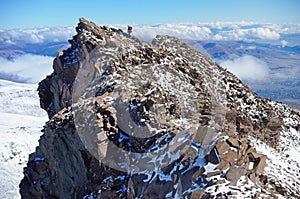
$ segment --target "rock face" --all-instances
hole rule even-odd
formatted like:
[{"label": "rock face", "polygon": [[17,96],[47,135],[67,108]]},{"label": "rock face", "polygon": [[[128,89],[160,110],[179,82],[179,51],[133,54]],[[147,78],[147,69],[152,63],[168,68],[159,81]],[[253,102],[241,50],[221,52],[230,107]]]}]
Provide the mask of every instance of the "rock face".
[{"label": "rock face", "polygon": [[[157,36],[150,45],[117,29],[98,26],[81,18],[76,30],[77,34],[69,41],[71,45],[69,49],[59,52],[53,63],[54,72],[38,84],[41,107],[47,111],[50,119],[46,126],[35,153],[30,155],[28,164],[24,171],[24,178],[19,186],[22,198],[129,198],[173,198],[254,197],[276,197],[280,196],[299,197],[299,160],[289,153],[296,153],[288,146],[297,146],[299,142],[300,112],[283,104],[259,97],[233,75],[205,56],[171,36]],[[279,169],[281,175],[291,177],[292,180],[277,178],[276,173],[279,163],[268,154],[277,154],[289,169]],[[267,151],[262,150],[263,145]]]}]

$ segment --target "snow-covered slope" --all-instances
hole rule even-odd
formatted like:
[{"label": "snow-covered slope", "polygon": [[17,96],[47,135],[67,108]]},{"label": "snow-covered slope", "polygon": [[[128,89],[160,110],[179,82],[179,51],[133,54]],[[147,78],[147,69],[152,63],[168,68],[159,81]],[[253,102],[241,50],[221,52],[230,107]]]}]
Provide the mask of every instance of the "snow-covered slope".
[{"label": "snow-covered slope", "polygon": [[38,144],[38,140],[41,134],[41,130],[47,118],[46,112],[39,108],[39,100],[36,89],[37,85],[25,84],[20,84],[8,81],[0,80],[0,137],[1,135],[0,144],[0,198],[20,198],[19,191],[19,183],[23,176],[23,168],[26,164],[28,159],[28,154],[34,152],[35,148]]}]

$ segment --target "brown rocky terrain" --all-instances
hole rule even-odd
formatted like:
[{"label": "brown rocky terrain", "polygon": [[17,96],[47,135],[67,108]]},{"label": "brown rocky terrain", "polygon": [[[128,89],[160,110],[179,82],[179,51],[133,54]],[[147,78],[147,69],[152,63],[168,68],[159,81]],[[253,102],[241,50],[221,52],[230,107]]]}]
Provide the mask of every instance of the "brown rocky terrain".
[{"label": "brown rocky terrain", "polygon": [[49,121],[45,126],[35,153],[31,154],[20,187],[21,198],[194,198],[257,198],[300,197],[299,159],[294,158],[300,154],[296,146],[300,143],[299,131],[300,123],[300,111],[283,104],[260,98],[237,78],[204,55],[173,37],[167,36],[157,36],[150,45],[120,30],[104,26],[99,26],[82,18],[76,28],[77,33],[70,42],[71,47],[66,50],[59,52],[53,63],[53,73],[39,83],[40,106],[48,112]]}]

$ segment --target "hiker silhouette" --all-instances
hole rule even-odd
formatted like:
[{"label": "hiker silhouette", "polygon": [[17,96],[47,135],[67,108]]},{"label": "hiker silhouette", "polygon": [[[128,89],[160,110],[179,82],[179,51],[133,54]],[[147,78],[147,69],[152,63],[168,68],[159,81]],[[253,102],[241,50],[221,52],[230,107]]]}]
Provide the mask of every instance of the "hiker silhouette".
[{"label": "hiker silhouette", "polygon": [[127,32],[130,36],[132,32],[132,30],[134,28],[131,28],[133,27],[128,25]]}]

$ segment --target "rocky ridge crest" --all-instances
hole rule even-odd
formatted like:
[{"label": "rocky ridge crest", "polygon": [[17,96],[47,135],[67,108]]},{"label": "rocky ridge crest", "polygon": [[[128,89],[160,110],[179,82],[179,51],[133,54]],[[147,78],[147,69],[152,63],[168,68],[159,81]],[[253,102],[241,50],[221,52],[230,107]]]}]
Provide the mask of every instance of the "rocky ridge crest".
[{"label": "rocky ridge crest", "polygon": [[[299,197],[299,179],[296,175],[300,162],[290,155],[288,146],[297,146],[300,142],[299,136],[300,116],[299,111],[281,103],[261,98],[254,93],[237,78],[204,55],[191,48],[174,37],[166,36],[157,36],[150,45],[117,29],[100,26],[81,18],[76,30],[77,34],[69,41],[71,45],[69,49],[59,52],[53,63],[54,72],[38,84],[41,107],[47,111],[50,119],[45,128],[35,153],[30,155],[28,164],[24,171],[24,178],[20,185],[22,198],[82,198],[88,195],[95,198],[170,198],[178,197],[197,198],[239,196],[251,197],[284,196]],[[127,151],[145,153],[154,147],[163,148],[165,153],[160,154],[163,159],[169,159],[170,150],[174,154],[168,164],[160,168],[153,166],[151,172],[144,172],[145,168],[134,174],[124,168],[132,163],[124,160],[125,166],[120,168],[105,164],[96,155],[108,156],[112,149],[108,142]],[[151,137],[141,139],[124,136],[124,114],[118,114],[120,107],[110,105],[120,97],[132,106],[133,121],[143,124],[145,129],[164,129]],[[290,170],[277,169],[280,163],[272,161],[268,156],[257,151],[262,145],[281,157],[281,161],[286,162]],[[101,129],[91,136],[97,141],[86,148],[86,143],[91,142],[79,132],[95,132],[95,128]],[[163,147],[175,142],[171,139],[189,143],[182,148],[175,144],[173,149]],[[291,179],[282,179],[275,175],[277,171]],[[152,155],[146,155],[146,161],[151,162]],[[81,110],[93,110],[89,115]],[[148,81],[150,74],[153,81]],[[186,129],[190,129],[186,137]],[[194,124],[198,130],[193,130]],[[78,121],[85,121],[81,125]]]}]

